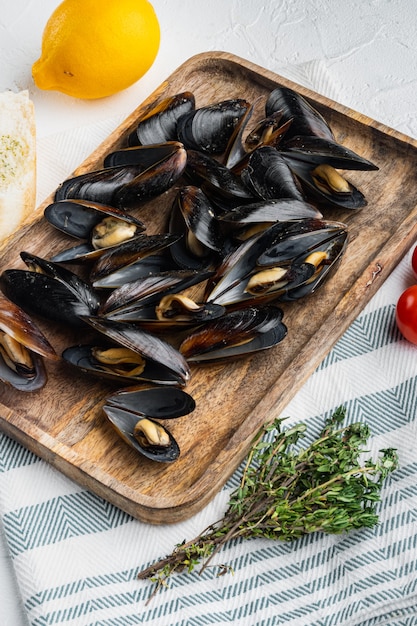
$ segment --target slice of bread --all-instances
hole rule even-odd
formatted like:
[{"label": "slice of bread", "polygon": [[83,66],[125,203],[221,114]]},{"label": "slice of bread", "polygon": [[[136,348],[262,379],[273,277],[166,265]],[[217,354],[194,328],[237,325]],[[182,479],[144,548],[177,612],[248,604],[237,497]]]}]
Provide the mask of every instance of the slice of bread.
[{"label": "slice of bread", "polygon": [[10,91],[0,93],[0,245],[22,225],[30,221],[33,216],[36,200],[36,145],[34,107],[27,91],[15,92]]}]

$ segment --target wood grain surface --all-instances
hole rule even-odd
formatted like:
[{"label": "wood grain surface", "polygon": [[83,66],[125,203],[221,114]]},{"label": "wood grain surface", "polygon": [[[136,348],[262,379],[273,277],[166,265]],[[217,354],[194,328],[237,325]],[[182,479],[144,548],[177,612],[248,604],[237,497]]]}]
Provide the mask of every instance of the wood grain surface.
[{"label": "wood grain surface", "polygon": [[[350,236],[347,250],[336,272],[316,294],[283,307],[288,334],[285,340],[273,349],[234,362],[192,366],[192,377],[185,390],[196,399],[196,409],[191,415],[170,421],[169,426],[181,447],[181,457],[174,464],[166,466],[142,459],[119,439],[106,420],[101,409],[105,397],[119,387],[114,383],[104,383],[77,372],[62,361],[47,364],[48,382],[41,391],[25,395],[3,385],[0,389],[0,427],[6,433],[74,480],[140,520],[154,524],[178,522],[196,513],[218,492],[246,454],[254,435],[262,425],[278,416],[376,291],[417,237],[417,190],[415,182],[417,159],[417,142],[362,115],[247,61],[221,51],[194,56],[177,69],[77,170],[76,174],[101,167],[105,154],[122,144],[142,113],[163,97],[187,90],[194,92],[196,107],[236,96],[253,102],[259,96],[261,108],[269,91],[279,84],[290,87],[308,98],[325,117],[339,141],[375,163],[379,169],[374,172],[349,172],[349,178],[366,196],[369,204],[360,211],[327,211],[324,217],[348,223]],[[68,238],[54,230],[43,218],[43,209],[53,198],[47,198],[40,208],[37,221],[21,229],[1,252],[0,269],[24,267],[19,254],[22,249],[47,258],[68,244]],[[147,226],[147,232],[162,232],[173,196],[174,188],[135,213]],[[80,333],[40,320],[36,320],[58,352],[80,340]]]}]

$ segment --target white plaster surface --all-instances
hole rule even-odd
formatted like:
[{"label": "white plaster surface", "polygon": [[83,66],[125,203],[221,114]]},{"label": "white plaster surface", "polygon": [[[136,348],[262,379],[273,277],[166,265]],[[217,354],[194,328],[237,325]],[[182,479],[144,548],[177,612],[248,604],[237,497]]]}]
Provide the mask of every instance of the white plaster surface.
[{"label": "white plaster surface", "polygon": [[[58,0],[0,0],[0,91],[28,89],[35,104],[38,138],[48,138],[68,129],[86,126],[101,120],[116,120],[128,114],[174,70],[191,56],[204,51],[222,50],[231,52],[313,88],[317,91],[417,139],[417,0],[153,0],[162,30],[161,47],[156,61],[145,77],[129,89],[111,98],[93,102],[75,100],[58,93],[42,92],[35,87],[31,78],[31,65],[39,56],[42,32],[47,19],[58,4]],[[2,535],[0,538],[0,626],[22,626],[26,623],[13,573],[13,568]],[[87,155],[80,154],[79,163]]]}]

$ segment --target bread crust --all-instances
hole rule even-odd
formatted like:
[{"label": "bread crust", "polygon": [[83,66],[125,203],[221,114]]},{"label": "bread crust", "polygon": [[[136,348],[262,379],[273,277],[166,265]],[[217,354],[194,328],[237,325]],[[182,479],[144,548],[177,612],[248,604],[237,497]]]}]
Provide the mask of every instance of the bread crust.
[{"label": "bread crust", "polygon": [[24,224],[33,220],[36,201],[36,137],[34,107],[27,91],[15,92],[10,91],[0,93],[0,245]]}]

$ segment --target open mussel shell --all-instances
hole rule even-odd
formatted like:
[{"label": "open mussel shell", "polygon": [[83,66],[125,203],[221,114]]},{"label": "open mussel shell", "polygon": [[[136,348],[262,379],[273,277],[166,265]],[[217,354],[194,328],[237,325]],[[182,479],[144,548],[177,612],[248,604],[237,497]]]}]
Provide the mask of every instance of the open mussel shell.
[{"label": "open mussel shell", "polygon": [[204,269],[212,260],[214,255],[221,252],[223,245],[223,239],[220,234],[219,227],[212,204],[202,190],[198,187],[189,185],[181,187],[178,191],[171,210],[169,224],[169,231],[182,237],[170,247],[170,254],[177,265],[187,269]]},{"label": "open mussel shell", "polygon": [[90,239],[92,231],[107,217],[119,220],[123,223],[131,224],[136,226],[136,231],[141,232],[145,230],[145,225],[140,220],[120,209],[94,202],[74,199],[69,199],[51,203],[44,209],[44,216],[47,221],[56,228],[66,234],[75,238],[85,240]]},{"label": "open mussel shell", "polygon": [[99,286],[99,281],[105,278],[109,278],[116,273],[123,271],[126,281],[133,280],[129,275],[129,267],[152,255],[159,253],[179,239],[181,235],[174,235],[167,233],[159,233],[161,234],[149,235],[141,234],[131,240],[125,242],[113,248],[105,250],[96,261],[90,271],[90,280],[94,286]]},{"label": "open mussel shell", "polygon": [[160,385],[172,385],[176,386],[180,383],[176,374],[162,364],[150,359],[143,357],[136,352],[127,348],[121,348],[114,344],[99,344],[80,344],[67,347],[62,354],[63,360],[83,372],[101,379],[112,380],[123,386],[142,383],[152,383]]},{"label": "open mussel shell", "polygon": [[165,98],[161,101],[152,107],[140,118],[135,129],[129,134],[128,141],[129,146],[140,145],[146,145],[175,140],[177,139],[177,123],[179,118],[183,115],[195,109],[195,97],[191,92],[187,91]]},{"label": "open mussel shell", "polygon": [[142,233],[145,229],[144,224],[135,217],[122,210],[97,203],[79,200],[63,200],[51,204],[46,207],[44,213],[46,220],[59,230],[73,237],[86,240],[84,243],[64,250],[54,255],[51,260],[57,262],[81,262],[94,259],[101,255],[104,250],[118,245],[124,241],[132,239]]},{"label": "open mussel shell", "polygon": [[83,316],[95,315],[100,303],[99,297],[91,285],[69,270],[55,263],[22,250],[20,256],[29,268],[28,270],[14,269],[5,270],[2,275],[2,283],[5,294],[20,307],[32,315],[38,315],[46,319],[68,324],[74,327],[84,327]]},{"label": "open mussel shell", "polygon": [[87,323],[98,332],[112,342],[129,349],[140,355],[147,361],[152,361],[156,363],[161,367],[169,371],[171,376],[176,379],[179,386],[184,386],[188,381],[190,377],[190,372],[188,364],[181,354],[170,344],[155,335],[140,328],[137,324],[96,317],[91,317],[86,319]]},{"label": "open mussel shell", "polygon": [[230,99],[195,109],[181,116],[177,124],[177,132],[178,138],[184,145],[188,149],[200,151],[215,154],[220,154],[225,151],[231,136],[240,119],[246,112],[251,105],[245,100],[241,99]]},{"label": "open mussel shell", "polygon": [[318,219],[302,219],[275,224],[263,232],[247,240],[226,257],[214,276],[208,283],[206,293],[207,300],[227,307],[269,302],[286,298],[288,293],[301,293],[300,287],[305,284],[309,284],[309,292],[314,288],[313,282],[321,273],[322,279],[317,282],[317,287],[329,273],[330,268],[343,253],[347,240],[347,228],[345,224]]},{"label": "open mussel shell", "polygon": [[249,157],[247,165],[241,173],[241,177],[247,188],[251,190],[255,197],[266,199],[293,198],[300,201],[304,201],[304,197],[299,184],[286,161],[276,149],[270,146],[261,146],[253,151]]},{"label": "open mussel shell", "polygon": [[347,226],[340,222],[325,220],[309,220],[298,224],[295,223],[284,230],[278,233],[271,245],[266,248],[258,257],[256,263],[258,267],[272,266],[279,264],[289,264],[295,261],[303,260],[313,252],[319,250],[325,250],[336,236],[341,235],[347,239]]},{"label": "open mussel shell", "polygon": [[292,122],[291,118],[284,123],[282,121],[282,111],[277,111],[260,120],[256,125],[246,136],[245,141],[245,145],[248,151],[251,151],[261,145],[269,145],[274,147],[278,146],[285,135]]},{"label": "open mussel shell", "polygon": [[304,189],[307,196],[313,199],[318,204],[327,206],[331,206],[342,209],[359,209],[367,205],[367,201],[364,194],[334,168],[328,164],[324,163],[312,168],[309,164],[298,162],[292,162],[290,166],[293,171],[300,181]]},{"label": "open mussel shell", "polygon": [[171,270],[152,274],[124,284],[112,291],[102,304],[99,310],[99,314],[108,318],[122,320],[135,319],[142,309],[154,309],[163,296],[183,291],[209,278],[214,272],[203,272],[192,270]]},{"label": "open mussel shell", "polygon": [[205,293],[205,299],[225,306],[236,301],[233,293],[237,292],[237,301],[239,301],[244,290],[245,283],[257,264],[257,260],[262,253],[271,246],[278,237],[284,237],[292,229],[309,228],[309,224],[316,220],[301,219],[281,222],[277,222],[267,228],[255,233],[225,255],[222,261],[218,266],[215,273],[207,282]]},{"label": "open mussel shell", "polygon": [[156,419],[172,419],[184,416],[192,412],[195,408],[195,403],[192,397],[183,390],[168,387],[166,388],[158,388],[123,390],[108,397],[103,408],[105,415],[121,438],[131,447],[150,460],[161,462],[173,462],[179,457],[180,451],[178,444],[171,433]]},{"label": "open mussel shell", "polygon": [[197,329],[184,339],[180,346],[180,351],[189,362],[205,362],[240,357],[272,347],[282,341],[287,333],[287,327],[282,323],[283,311],[275,306],[267,306],[261,307],[251,306],[227,313],[219,319],[207,323],[202,327]]},{"label": "open mussel shell", "polygon": [[371,171],[379,169],[376,165],[345,146],[331,139],[312,136],[296,136],[280,145],[279,151],[291,167],[297,165],[297,162],[304,162],[314,166],[322,163],[330,165],[338,169]]},{"label": "open mussel shell", "polygon": [[28,314],[13,302],[4,296],[0,294],[0,381],[10,385],[22,391],[34,391],[43,387],[47,378],[43,358],[57,360],[58,356],[49,342]]}]

